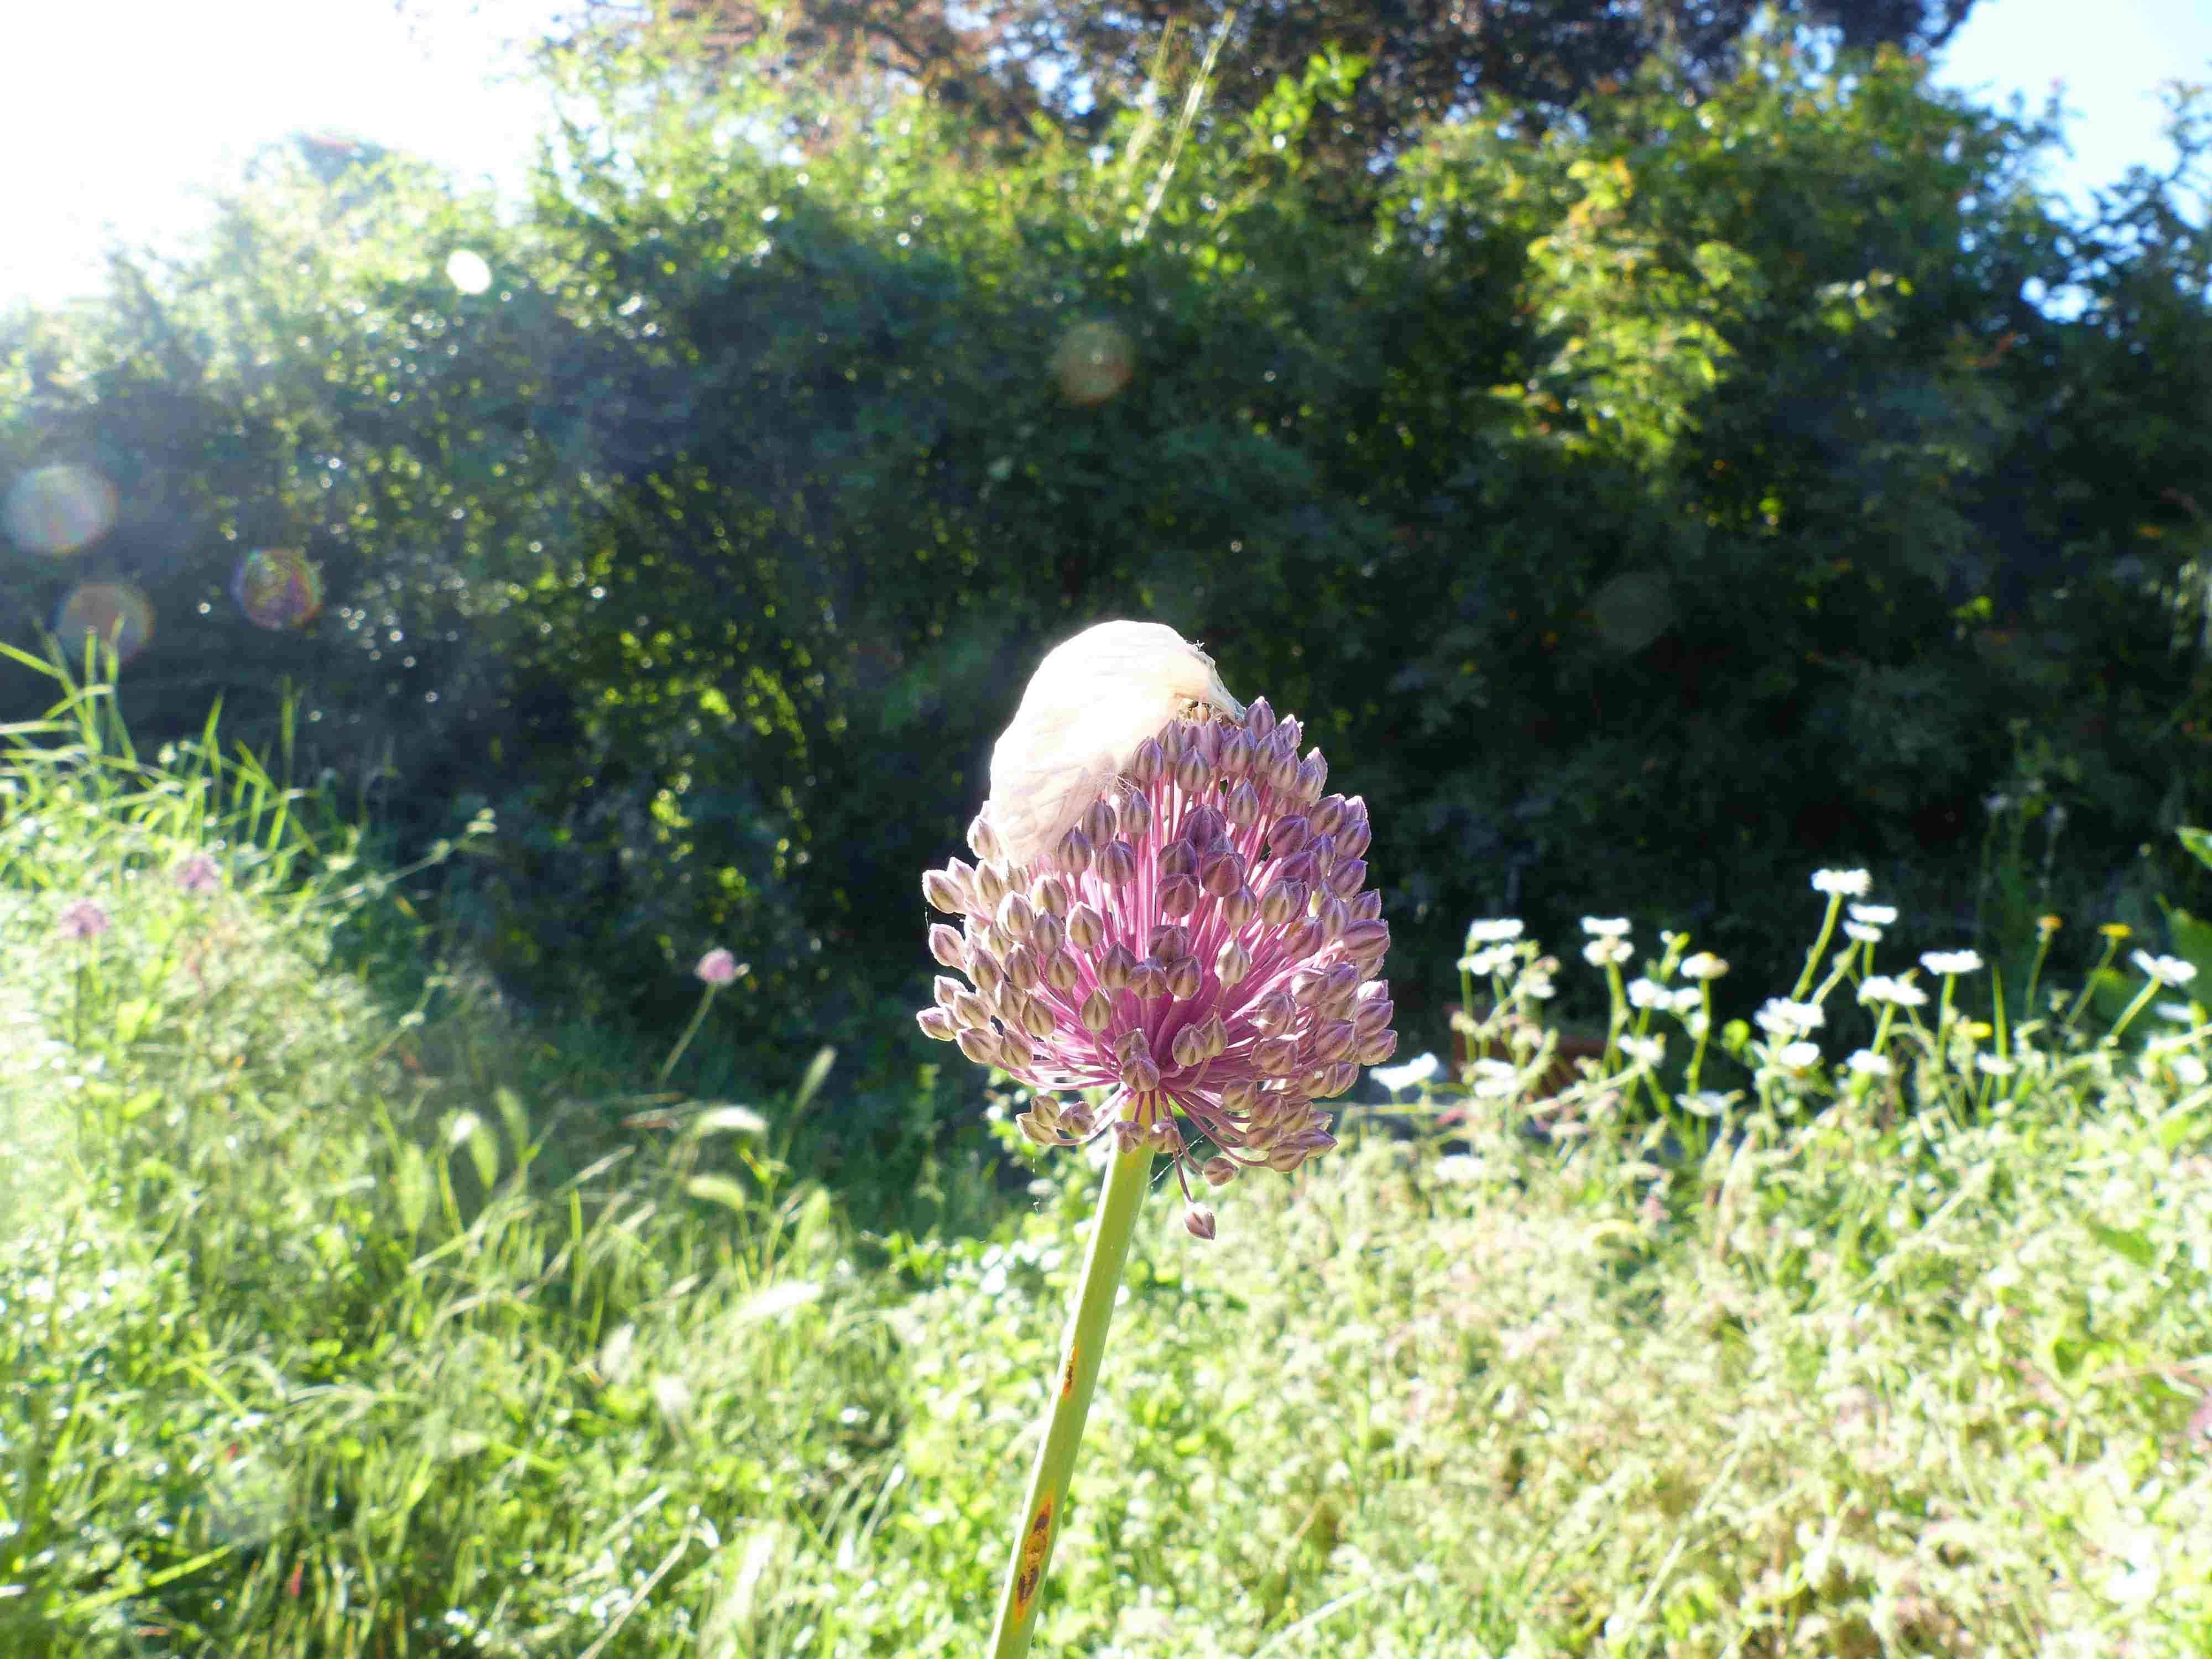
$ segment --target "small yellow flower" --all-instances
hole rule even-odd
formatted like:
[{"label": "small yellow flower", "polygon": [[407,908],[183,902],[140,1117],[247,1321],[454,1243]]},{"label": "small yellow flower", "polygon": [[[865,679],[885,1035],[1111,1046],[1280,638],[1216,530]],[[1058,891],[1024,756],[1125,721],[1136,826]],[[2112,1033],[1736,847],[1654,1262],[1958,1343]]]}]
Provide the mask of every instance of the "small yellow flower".
[{"label": "small yellow flower", "polygon": [[2063,919],[2056,915],[2045,915],[2038,919],[2037,925],[2039,936],[2045,940],[2063,927]]},{"label": "small yellow flower", "polygon": [[2102,925],[2099,930],[2104,936],[2115,940],[2124,940],[2131,936],[2131,928],[2124,923],[2113,922]]}]

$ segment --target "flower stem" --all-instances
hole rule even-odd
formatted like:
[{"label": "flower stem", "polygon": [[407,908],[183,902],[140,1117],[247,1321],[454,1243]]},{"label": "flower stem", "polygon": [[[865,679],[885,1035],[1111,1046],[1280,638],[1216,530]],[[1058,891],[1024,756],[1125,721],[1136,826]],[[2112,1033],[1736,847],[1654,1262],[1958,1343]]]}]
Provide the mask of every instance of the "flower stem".
[{"label": "flower stem", "polygon": [[1098,1375],[1110,1321],[1137,1216],[1148,1184],[1153,1152],[1144,1147],[1114,1158],[1104,1180],[1043,1436],[1021,1511],[989,1649],[990,1659],[1020,1659],[1028,1653],[1043,1580],[1062,1521],[1073,1468]]}]

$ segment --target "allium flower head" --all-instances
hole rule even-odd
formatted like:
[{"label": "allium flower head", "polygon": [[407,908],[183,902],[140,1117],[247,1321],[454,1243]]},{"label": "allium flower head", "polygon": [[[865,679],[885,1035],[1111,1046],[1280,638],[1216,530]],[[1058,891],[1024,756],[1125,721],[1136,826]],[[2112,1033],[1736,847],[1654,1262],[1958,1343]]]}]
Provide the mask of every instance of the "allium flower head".
[{"label": "allium flower head", "polygon": [[205,854],[196,854],[179,866],[173,875],[178,888],[189,895],[200,896],[220,889],[222,880],[221,872],[215,861]]},{"label": "allium flower head", "polygon": [[[1038,857],[1013,857],[1003,826],[1055,821],[1062,811],[994,797],[969,830],[976,866],[957,860],[922,878],[928,902],[958,922],[932,925],[929,949],[947,973],[918,1020],[924,1032],[1013,1076],[1037,1092],[1018,1126],[1039,1145],[1075,1144],[1110,1131],[1124,1152],[1146,1145],[1176,1160],[1187,1192],[1192,1168],[1216,1186],[1260,1164],[1285,1172],[1335,1144],[1316,1103],[1347,1091],[1362,1066],[1387,1061],[1397,1045],[1388,984],[1376,976],[1389,942],[1379,892],[1366,886],[1370,829],[1363,800],[1323,792],[1327,768],[1317,750],[1299,757],[1300,724],[1261,701],[1224,717],[1219,702],[1194,696],[1195,717],[1170,716],[1101,776],[1052,845]],[[1073,773],[1046,753],[1028,773],[1056,791]],[[1110,1089],[1099,1111],[1058,1097],[1057,1091]],[[1179,1114],[1213,1150],[1201,1161],[1186,1139]],[[1039,698],[1033,684],[1017,726]]]},{"label": "allium flower head", "polygon": [[104,933],[110,927],[110,917],[101,906],[90,899],[80,899],[64,908],[58,920],[59,927],[65,935],[81,940],[88,940]]},{"label": "allium flower head", "polygon": [[738,963],[730,951],[724,947],[716,947],[703,954],[693,969],[694,975],[704,983],[715,987],[725,987],[733,982],[744,970],[744,965]]}]

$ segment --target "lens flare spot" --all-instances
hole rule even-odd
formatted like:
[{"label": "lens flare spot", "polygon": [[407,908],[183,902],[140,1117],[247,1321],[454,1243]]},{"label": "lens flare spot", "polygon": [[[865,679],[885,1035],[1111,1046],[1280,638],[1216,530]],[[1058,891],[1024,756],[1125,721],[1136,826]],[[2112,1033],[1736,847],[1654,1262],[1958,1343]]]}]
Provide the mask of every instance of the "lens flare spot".
[{"label": "lens flare spot", "polygon": [[103,537],[115,523],[118,503],[117,489],[101,475],[88,467],[56,464],[22,474],[8,493],[3,516],[9,534],[21,548],[56,556],[80,553]]},{"label": "lens flare spot", "polygon": [[155,607],[142,589],[129,581],[99,581],[79,582],[61,602],[53,627],[64,647],[74,655],[82,654],[88,637],[112,648],[119,662],[126,665],[142,653],[154,636]]},{"label": "lens flare spot", "polygon": [[471,251],[459,250],[449,256],[445,267],[445,275],[461,293],[474,295],[488,291],[493,278],[489,265],[482,257]]},{"label": "lens flare spot", "polygon": [[1625,572],[1603,585],[1590,599],[1590,618],[1600,640],[1609,651],[1631,655],[1652,643],[1674,624],[1676,611],[1668,578],[1660,572]]},{"label": "lens flare spot", "polygon": [[1097,320],[1074,325],[1062,336],[1051,356],[1051,372],[1063,396],[1071,403],[1088,406],[1103,403],[1120,392],[1128,382],[1135,365],[1135,349],[1127,332],[1110,321]]},{"label": "lens flare spot", "polygon": [[264,550],[251,551],[240,559],[233,575],[230,592],[248,620],[258,627],[278,630],[301,628],[319,613],[324,599],[324,585],[320,569],[297,550]]}]

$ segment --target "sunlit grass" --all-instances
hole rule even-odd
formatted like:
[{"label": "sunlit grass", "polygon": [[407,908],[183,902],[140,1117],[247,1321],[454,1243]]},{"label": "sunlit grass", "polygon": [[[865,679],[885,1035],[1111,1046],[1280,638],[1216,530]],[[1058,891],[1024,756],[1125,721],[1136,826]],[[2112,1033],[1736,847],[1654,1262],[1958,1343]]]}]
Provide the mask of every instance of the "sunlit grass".
[{"label": "sunlit grass", "polygon": [[[1041,1164],[1030,1193],[963,1230],[895,1232],[789,1166],[795,1117],[837,1109],[839,1068],[817,1065],[801,1101],[697,1102],[586,1059],[445,984],[393,1001],[398,968],[362,966],[392,891],[307,800],[207,738],[150,764],[133,760],[94,695],[70,693],[58,725],[14,733],[0,842],[0,1653],[34,1655],[890,1655],[976,1651],[989,1625],[1008,1492],[1019,1482],[1096,1177],[1079,1157]],[[1467,1013],[1478,1066],[1323,1167],[1231,1192],[1215,1246],[1195,1245],[1166,1206],[1145,1227],[1039,1632],[1041,1650],[1097,1655],[2203,1653],[2212,1642],[2212,1170],[2202,1031],[2179,1019],[2124,1048],[2050,1006],[2000,1022],[1985,975],[1915,971],[1925,1003],[1864,994],[1916,965],[1821,953],[1763,1024],[1715,1030],[1687,942],[1589,967],[1618,989],[1613,1059],[1532,1121],[1519,1091],[1543,1073],[1540,981],[1580,971],[1492,936]],[[106,921],[77,938],[64,913],[88,902]]]}]

